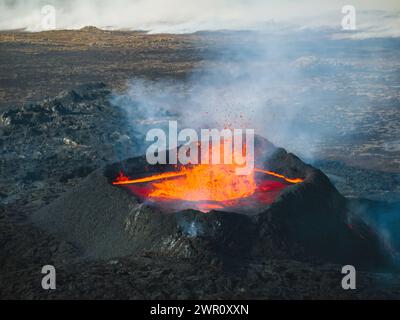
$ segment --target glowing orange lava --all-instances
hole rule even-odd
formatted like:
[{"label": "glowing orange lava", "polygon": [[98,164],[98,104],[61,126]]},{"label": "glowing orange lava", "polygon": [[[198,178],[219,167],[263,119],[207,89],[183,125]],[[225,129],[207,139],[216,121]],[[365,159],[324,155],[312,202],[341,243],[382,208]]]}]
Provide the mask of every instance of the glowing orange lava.
[{"label": "glowing orange lava", "polygon": [[130,180],[128,177],[124,176],[122,172],[120,174],[117,178],[113,183],[115,185],[126,185],[140,183],[148,182],[169,178],[182,176],[186,175],[186,173],[182,171],[183,172],[168,172],[151,176],[133,180]]},{"label": "glowing orange lava", "polygon": [[255,180],[255,173],[263,173],[283,180],[293,184],[302,182],[304,179],[298,178],[292,179],[271,171],[255,168],[250,175],[237,175],[235,171],[237,165],[207,165],[202,164],[194,166],[181,167],[179,172],[168,172],[137,179],[130,179],[121,173],[113,183],[115,185],[131,185],[152,182],[149,190],[146,194],[146,197],[153,198],[182,200],[187,201],[210,201],[221,202],[248,197],[254,194],[257,188]]},{"label": "glowing orange lava", "polygon": [[[204,211],[228,207],[247,206],[255,203],[270,204],[279,193],[279,192],[289,184],[295,184],[304,181],[300,178],[290,178],[272,171],[262,169],[254,168],[249,175],[238,175],[236,169],[241,166],[235,164],[197,164],[177,167],[179,171],[159,173],[148,176],[135,179],[131,179],[125,176],[122,171],[112,184],[128,187],[134,194],[143,199],[167,202],[181,201],[190,203],[189,207],[198,209]],[[256,174],[263,174],[263,179],[256,179]],[[221,144],[220,149],[222,159],[224,148]],[[243,149],[237,152],[246,153],[246,144]],[[268,176],[273,177],[272,179],[265,179]],[[210,146],[210,151],[214,148]]]},{"label": "glowing orange lava", "polygon": [[274,176],[284,180],[287,182],[295,184],[299,183],[304,181],[304,179],[300,178],[288,178],[283,175],[271,171],[259,169],[255,168],[254,171],[257,172],[264,173],[268,175]]},{"label": "glowing orange lava", "polygon": [[223,201],[246,197],[252,195],[256,188],[256,184],[254,180],[254,173],[244,176],[236,175],[235,171],[236,165],[200,165],[189,168],[183,167],[182,171],[185,175],[176,179],[164,180],[153,184],[154,190],[148,195],[152,197],[178,199],[184,200],[197,201],[207,200],[208,201]]}]

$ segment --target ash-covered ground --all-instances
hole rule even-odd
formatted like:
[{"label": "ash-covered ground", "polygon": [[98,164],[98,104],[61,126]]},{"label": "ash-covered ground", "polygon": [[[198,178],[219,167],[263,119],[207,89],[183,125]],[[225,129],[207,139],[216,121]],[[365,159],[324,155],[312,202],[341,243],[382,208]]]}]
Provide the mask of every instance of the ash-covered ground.
[{"label": "ash-covered ground", "polygon": [[[269,259],[250,261],[240,270],[226,270],[217,261],[201,263],[183,259],[177,260],[148,254],[97,261],[82,259],[80,248],[45,232],[31,223],[30,215],[78,184],[91,172],[108,164],[143,152],[143,128],[125,108],[115,103],[115,95],[124,91],[126,80],[138,77],[153,79],[173,78],[185,82],[194,68],[221,63],[220,56],[213,53],[236,39],[235,34],[207,33],[188,35],[147,35],[131,32],[105,32],[88,28],[82,31],[62,31],[39,33],[4,32],[0,34],[1,105],[0,142],[2,153],[0,165],[0,298],[129,298],[133,299],[190,298],[400,298],[400,277],[397,272],[358,272],[357,290],[344,291],[341,287],[341,265]],[[294,94],[283,99],[271,97],[270,103],[297,105],[307,116],[293,121],[292,126],[301,131],[309,127],[309,134],[276,142],[292,142],[284,146],[326,173],[341,193],[354,201],[354,211],[388,238],[395,251],[399,249],[399,238],[394,231],[400,224],[399,200],[400,196],[399,140],[400,117],[399,106],[399,61],[394,49],[399,47],[397,40],[377,41],[367,40],[356,45],[340,42],[334,43],[331,54],[324,52],[313,55],[305,50],[283,57],[284,64],[289,61],[301,68],[309,82],[297,86],[302,98]],[[53,263],[57,269],[57,290],[49,292],[41,288],[41,266]],[[345,65],[333,57],[338,50],[349,55]],[[305,149],[304,137],[316,152],[297,152]],[[343,77],[351,78],[351,85],[343,86]],[[313,136],[313,132],[321,132],[321,127],[326,128],[323,135]],[[279,124],[280,115],[278,107],[274,116]],[[360,52],[351,57],[354,50],[354,45]],[[311,105],[322,105],[317,110]]]}]

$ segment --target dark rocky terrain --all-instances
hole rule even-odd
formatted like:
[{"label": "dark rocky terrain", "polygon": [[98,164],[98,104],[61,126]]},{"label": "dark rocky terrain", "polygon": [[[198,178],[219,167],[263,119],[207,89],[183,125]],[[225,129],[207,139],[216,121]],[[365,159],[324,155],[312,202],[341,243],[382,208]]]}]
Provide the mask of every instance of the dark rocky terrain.
[{"label": "dark rocky terrain", "polygon": [[142,32],[104,31],[94,28],[85,28],[79,31],[52,31],[36,33],[15,31],[15,32],[0,31],[0,110],[16,104],[34,102],[47,97],[53,97],[63,90],[70,90],[81,84],[92,82],[105,82],[116,88],[124,89],[127,79],[140,75],[150,78],[157,78],[169,76],[184,78],[192,69],[204,59],[212,43],[223,42],[223,37],[195,35],[147,35]]},{"label": "dark rocky terrain", "polygon": [[356,215],[348,216],[346,200],[337,191],[322,172],[304,163],[294,155],[274,146],[267,140],[257,136],[256,141],[257,167],[282,173],[289,177],[300,176],[305,180],[300,184],[288,186],[271,205],[263,204],[252,210],[241,211],[241,205],[210,211],[206,214],[191,207],[184,209],[180,207],[165,209],[162,202],[141,200],[127,190],[111,184],[122,170],[130,176],[146,173],[169,170],[167,165],[149,166],[145,156],[132,158],[106,166],[93,172],[75,188],[32,215],[32,221],[47,231],[75,244],[81,248],[85,257],[94,259],[136,255],[146,251],[155,254],[203,261],[210,260],[224,264],[227,268],[242,267],[250,260],[285,258],[306,261],[323,261],[350,264],[366,269],[384,268],[390,263],[379,243],[377,236]]},{"label": "dark rocky terrain", "polygon": [[[267,34],[255,35],[248,32],[198,32],[191,34],[150,34],[134,31],[106,31],[88,27],[81,30],[65,30],[42,32],[0,31],[0,111],[53,97],[65,90],[71,90],[82,84],[93,82],[102,82],[121,92],[126,88],[127,80],[138,77],[148,79],[190,79],[195,72],[211,66],[226,65],[230,67],[242,59],[257,59],[261,55],[265,68],[278,76],[271,79],[275,84],[266,90],[267,103],[274,107],[270,117],[276,124],[271,134],[286,124],[285,106],[295,106],[299,110],[291,126],[295,130],[289,139],[278,141],[267,135],[275,143],[281,145],[303,158],[309,155],[306,151],[311,148],[316,150],[311,160],[322,159],[343,163],[352,167],[375,170],[391,187],[384,193],[374,190],[391,201],[399,199],[400,164],[399,160],[400,130],[399,106],[400,92],[399,87],[400,62],[398,54],[400,43],[399,38],[368,39],[360,41],[331,41],[325,38],[306,37],[302,34],[280,38]],[[341,171],[340,164],[334,163],[332,167]],[[292,72],[296,75],[283,77],[281,75]]]},{"label": "dark rocky terrain", "polygon": [[[247,261],[242,267],[232,271],[217,260],[193,262],[189,259],[165,257],[150,252],[115,258],[88,260],[79,246],[37,227],[30,221],[33,214],[77,187],[91,173],[107,165],[142,153],[141,127],[127,123],[126,110],[112,104],[109,97],[125,88],[126,80],[138,76],[155,79],[167,77],[184,80],[198,66],[215,63],[213,51],[236,39],[234,34],[218,33],[200,33],[189,35],[147,35],[136,32],[109,32],[89,28],[79,31],[59,31],[38,33],[8,32],[0,33],[0,269],[0,299],[119,298],[141,299],[206,298],[278,298],[379,299],[400,297],[400,277],[396,270],[362,271],[357,272],[357,291],[344,291],[341,287],[341,265],[318,261],[297,261],[293,259],[260,258]],[[329,102],[319,111],[310,114],[306,121],[318,126],[332,125],[340,128],[340,135],[321,142],[321,152],[309,161],[325,173],[342,195],[353,200],[351,210],[385,235],[389,234],[394,258],[400,246],[400,238],[392,230],[397,230],[400,194],[398,94],[398,55],[391,49],[398,46],[396,40],[378,42],[382,50],[373,50],[375,43],[366,41],[355,49],[365,59],[360,62],[352,57],[354,50],[350,46],[348,52],[352,75],[344,74],[352,80],[344,86],[352,93],[350,100],[357,108],[347,110],[334,99],[321,97]],[[330,57],[315,60],[307,72],[309,82],[301,82],[301,86],[309,87],[306,103],[314,104],[314,89],[322,83],[334,92],[346,90],[330,68],[339,64]],[[57,269],[57,290],[48,292],[41,289],[41,266],[53,263]],[[289,60],[303,66],[309,60],[289,55]],[[238,46],[248,47],[252,44],[239,41]],[[300,50],[298,54],[307,56],[309,52]],[[288,105],[297,101],[284,100]],[[383,56],[373,56],[376,51]],[[354,123],[361,125],[361,132]],[[325,75],[318,76],[320,69]],[[292,145],[300,142],[294,139]]]},{"label": "dark rocky terrain", "polygon": [[134,150],[136,146],[130,137],[135,137],[135,133],[124,121],[123,111],[110,105],[108,100],[111,91],[102,83],[91,85],[83,86],[72,91],[65,91],[52,100],[46,100],[39,104],[33,104],[27,105],[20,109],[14,109],[3,113],[1,117],[2,147],[4,154],[2,158],[2,193],[3,202],[10,205],[15,204],[26,206],[34,210],[46,203],[73,185],[92,171],[110,161],[115,161],[125,154],[129,154],[129,150]]},{"label": "dark rocky terrain", "polygon": [[[217,260],[192,261],[183,257],[169,258],[150,251],[128,256],[104,259],[89,259],[76,244],[44,231],[33,224],[30,217],[33,213],[78,184],[95,169],[134,154],[141,136],[129,126],[123,125],[126,120],[123,110],[109,103],[110,91],[104,84],[90,84],[62,93],[53,99],[4,112],[1,117],[1,142],[5,157],[1,159],[2,203],[0,215],[1,242],[0,297],[5,298],[151,298],[296,298],[396,298],[400,293],[400,278],[394,273],[374,273],[363,271],[358,272],[358,289],[350,292],[341,289],[341,265],[316,262],[303,262],[287,259],[269,259],[265,256],[250,260],[234,271],[227,268]],[[58,274],[58,286],[55,292],[44,292],[40,286],[40,269],[45,264],[55,264]]]}]

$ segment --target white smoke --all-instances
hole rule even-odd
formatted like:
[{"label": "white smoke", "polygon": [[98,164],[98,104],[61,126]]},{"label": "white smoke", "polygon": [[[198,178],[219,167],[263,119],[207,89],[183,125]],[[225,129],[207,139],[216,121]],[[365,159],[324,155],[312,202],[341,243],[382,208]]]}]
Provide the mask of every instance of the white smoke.
[{"label": "white smoke", "polygon": [[[399,65],[398,59],[394,57],[399,40],[371,40],[367,42],[342,40],[332,40],[326,37],[324,32],[309,32],[304,30],[282,35],[260,32],[222,32],[221,39],[225,36],[230,40],[217,47],[213,57],[206,57],[207,62],[201,64],[201,70],[196,70],[185,81],[160,79],[155,81],[137,78],[132,80],[125,94],[116,96],[114,102],[128,111],[136,129],[148,122],[144,133],[153,125],[158,127],[170,120],[177,120],[181,128],[231,128],[254,129],[256,133],[298,155],[312,160],[319,157],[326,146],[345,143],[345,138],[359,133],[359,125],[381,99],[392,94],[382,77],[377,80],[369,76],[381,73],[389,76]],[[381,125],[378,120],[375,125],[378,129]],[[398,81],[394,79],[392,85],[396,85]]]},{"label": "white smoke", "polygon": [[264,29],[272,24],[278,24],[278,29],[319,28],[328,28],[335,32],[339,32],[341,37],[400,36],[399,17],[400,3],[396,0],[353,0],[352,4],[357,10],[358,31],[352,34],[346,33],[340,33],[342,16],[341,9],[344,3],[338,0],[326,1],[308,0],[299,2],[287,0],[273,0],[269,1],[255,0],[246,1],[242,0],[133,0],[99,0],[95,1],[75,0],[70,1],[54,0],[0,0],[0,30],[11,29],[25,29],[29,31],[42,31],[41,8],[45,5],[53,5],[56,10],[56,23],[57,29],[76,29],[91,25],[99,28],[114,29],[146,30],[155,33],[161,32],[174,33],[194,32],[201,30],[238,29]]},{"label": "white smoke", "polygon": [[[256,134],[266,137],[275,144],[285,147],[297,146],[292,151],[310,158],[315,153],[310,143],[310,130],[308,123],[293,125],[297,120],[305,118],[300,102],[305,103],[302,94],[308,84],[304,82],[303,67],[319,62],[315,57],[304,57],[297,59],[285,57],[293,50],[282,45],[279,40],[262,33],[246,33],[246,35],[237,37],[227,48],[216,53],[215,61],[206,67],[196,71],[186,81],[172,80],[147,80],[140,78],[132,79],[126,92],[122,95],[116,94],[113,100],[114,104],[125,108],[136,130],[142,129],[144,135],[150,127],[162,127],[167,125],[168,120],[177,120],[181,129],[188,127],[198,130],[204,128],[254,129]],[[317,134],[315,127],[311,132]],[[316,110],[320,106],[312,106]]]},{"label": "white smoke", "polygon": [[[214,127],[253,128],[273,142],[299,154],[313,155],[316,145],[309,142],[320,140],[325,141],[331,133],[327,126],[336,126],[336,136],[343,134],[340,130],[346,122],[357,121],[356,117],[344,117],[342,112],[335,112],[336,104],[345,109],[343,104],[356,105],[353,95],[364,98],[372,95],[377,86],[360,84],[356,76],[363,76],[368,73],[359,71],[368,66],[369,59],[360,60],[366,53],[357,56],[357,41],[350,41],[340,46],[340,40],[327,43],[327,39],[385,37],[400,37],[399,16],[400,2],[396,0],[353,0],[352,4],[357,12],[357,30],[349,32],[341,30],[342,0],[325,1],[309,0],[298,2],[287,0],[262,1],[226,0],[130,0],[96,1],[26,0],[8,1],[0,0],[0,29],[24,28],[31,31],[40,31],[40,10],[43,5],[54,5],[57,15],[57,28],[80,28],[91,24],[100,28],[146,30],[153,32],[192,32],[202,30],[235,29],[254,29],[252,33],[243,33],[242,39],[236,39],[227,52],[223,50],[218,52],[218,59],[186,82],[168,81],[164,80],[157,82],[135,78],[125,95],[116,97],[116,103],[126,107],[136,121],[149,122],[172,117],[182,119],[181,125],[195,128]],[[384,49],[375,53],[380,68],[388,56],[383,55]],[[330,121],[317,127],[319,114],[325,113]],[[307,111],[313,113],[314,122],[308,121]],[[367,108],[372,102],[367,99],[362,107]],[[375,94],[386,95],[386,90]]]}]

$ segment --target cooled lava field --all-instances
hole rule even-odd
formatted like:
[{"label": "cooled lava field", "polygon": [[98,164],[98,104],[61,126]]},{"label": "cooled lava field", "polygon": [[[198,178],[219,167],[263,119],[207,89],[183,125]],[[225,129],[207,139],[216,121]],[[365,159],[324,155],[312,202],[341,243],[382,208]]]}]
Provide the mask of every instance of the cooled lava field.
[{"label": "cooled lava field", "polygon": [[[215,51],[229,51],[224,46],[241,38],[235,32],[199,33],[187,35],[147,35],[140,32],[102,31],[92,27],[77,31],[28,32],[0,32],[0,144],[2,152],[0,163],[0,299],[292,299],[379,299],[400,297],[400,280],[398,265],[399,238],[395,231],[400,225],[400,174],[397,142],[400,124],[398,116],[398,92],[392,92],[391,98],[380,101],[375,87],[369,92],[377,98],[378,111],[366,108],[363,115],[357,107],[371,97],[359,97],[353,109],[343,112],[354,115],[364,134],[356,134],[353,123],[337,120],[339,135],[326,134],[316,137],[311,134],[325,126],[342,107],[335,104],[337,109],[322,114],[303,107],[307,122],[312,128],[307,135],[291,139],[257,136],[256,151],[265,152],[256,168],[302,180],[298,184],[287,182],[278,177],[271,177],[272,184],[282,188],[259,207],[246,210],[245,204],[214,208],[203,212],[192,206],[179,208],[146,202],[130,189],[113,184],[122,172],[131,178],[163,172],[148,167],[144,160],[144,133],[150,125],[174,117],[184,117],[185,110],[157,110],[151,114],[141,113],[140,104],[133,111],[127,108],[132,98],[128,93],[133,79],[141,78],[154,83],[167,79],[172,88],[179,88],[202,74],[202,70],[225,63]],[[43,291],[40,285],[42,265],[55,265],[57,272],[57,291]],[[343,290],[341,269],[347,263],[357,267],[357,290]],[[313,75],[308,92],[302,92],[303,104],[320,103],[310,99],[319,81]],[[400,70],[385,61],[377,73],[392,77]],[[327,70],[328,57],[321,58],[306,74]],[[388,41],[387,58],[399,68],[399,62],[390,49],[393,43]],[[290,55],[286,58],[303,68],[307,59]],[[293,123],[294,129],[303,130],[304,123]],[[360,50],[367,50],[375,44],[366,42]],[[353,61],[352,77],[360,72]],[[327,86],[335,85],[325,72]],[[269,116],[280,123],[280,113]],[[371,119],[371,113],[379,114],[378,119]],[[359,91],[369,89],[367,83]],[[310,140],[305,148],[304,137]],[[280,103],[292,103],[289,99]]]}]

